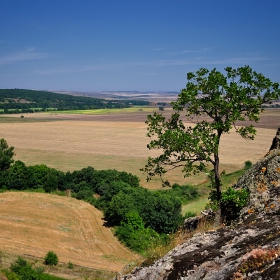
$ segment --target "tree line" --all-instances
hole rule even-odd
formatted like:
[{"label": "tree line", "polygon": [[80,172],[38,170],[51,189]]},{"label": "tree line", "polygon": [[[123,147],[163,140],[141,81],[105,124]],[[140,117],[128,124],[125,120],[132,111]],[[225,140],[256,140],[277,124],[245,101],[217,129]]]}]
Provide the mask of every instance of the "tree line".
[{"label": "tree line", "polygon": [[181,214],[182,203],[198,198],[198,193],[195,187],[175,185],[172,189],[161,191],[150,191],[140,186],[138,177],[130,173],[113,170],[97,170],[92,167],[88,167],[71,172],[63,172],[42,164],[32,166],[28,166],[23,162],[19,160],[13,161],[14,147],[9,147],[5,139],[0,139],[0,190],[5,191],[10,190],[55,193],[62,195],[66,195],[66,191],[70,190],[73,197],[86,201],[103,211],[107,225],[116,227],[116,234],[123,243],[135,251],[143,254],[152,244],[156,245],[163,242],[169,242],[168,234],[176,231],[184,220]]},{"label": "tree line", "polygon": [[115,108],[125,108],[136,105],[143,106],[150,104],[148,101],[138,100],[108,100],[96,98],[81,96],[76,96],[65,94],[60,94],[52,92],[22,89],[0,89],[0,107],[3,113],[28,113],[36,111],[57,110],[61,111],[68,110],[85,110],[92,109]]}]

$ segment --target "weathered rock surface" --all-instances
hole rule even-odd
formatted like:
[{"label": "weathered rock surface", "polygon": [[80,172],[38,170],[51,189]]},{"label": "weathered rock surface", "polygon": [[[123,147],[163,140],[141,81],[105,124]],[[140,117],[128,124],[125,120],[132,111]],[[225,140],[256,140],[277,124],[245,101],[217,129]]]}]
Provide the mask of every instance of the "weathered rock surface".
[{"label": "weathered rock surface", "polygon": [[250,192],[250,199],[247,206],[241,210],[239,221],[233,225],[220,228],[217,230],[204,233],[198,233],[184,243],[179,245],[152,265],[148,267],[136,268],[131,274],[123,276],[119,275],[115,279],[132,280],[155,280],[168,279],[173,280],[177,279],[184,280],[213,279],[213,280],[232,279],[280,279],[280,156],[279,149],[273,149],[266,157],[255,164],[240,178],[234,188],[247,188]]}]

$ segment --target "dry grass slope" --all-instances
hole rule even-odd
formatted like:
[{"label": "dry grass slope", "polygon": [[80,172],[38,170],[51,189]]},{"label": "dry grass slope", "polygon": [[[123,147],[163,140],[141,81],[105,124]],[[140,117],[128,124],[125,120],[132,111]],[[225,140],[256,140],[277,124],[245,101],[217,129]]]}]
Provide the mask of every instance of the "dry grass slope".
[{"label": "dry grass slope", "polygon": [[88,203],[71,198],[48,194],[17,192],[6,192],[0,194],[0,233],[0,250],[10,253],[21,255],[27,254],[39,257],[44,257],[48,251],[52,250],[57,253],[60,262],[71,263],[97,269],[103,269],[111,271],[119,271],[127,264],[137,260],[139,258],[121,245],[110,229],[103,226],[102,213]]}]

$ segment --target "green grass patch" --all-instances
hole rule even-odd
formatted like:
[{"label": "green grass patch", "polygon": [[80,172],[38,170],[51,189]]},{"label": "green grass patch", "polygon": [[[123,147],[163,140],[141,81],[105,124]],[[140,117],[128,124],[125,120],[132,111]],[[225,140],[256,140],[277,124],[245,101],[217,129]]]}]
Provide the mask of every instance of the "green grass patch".
[{"label": "green grass patch", "polygon": [[57,111],[48,111],[45,113],[69,114],[74,114],[91,115],[106,114],[125,113],[130,113],[142,111],[148,112],[152,112],[159,109],[157,107],[137,106],[134,107],[126,108],[114,108],[110,109],[110,108],[101,109],[81,110],[77,110]]},{"label": "green grass patch", "polygon": [[[206,181],[197,185],[196,186],[200,195],[200,197],[196,200],[183,205],[182,208],[182,214],[185,215],[185,213],[190,212],[194,212],[199,215],[201,211],[205,209],[206,204],[209,203],[208,197],[211,190],[212,189],[208,186],[210,185],[210,181]],[[244,168],[228,173],[224,174],[221,178],[222,184],[222,191],[224,191],[229,187],[233,186],[237,181],[244,173],[246,170],[250,168],[250,164],[246,164],[248,162],[246,162]]]}]

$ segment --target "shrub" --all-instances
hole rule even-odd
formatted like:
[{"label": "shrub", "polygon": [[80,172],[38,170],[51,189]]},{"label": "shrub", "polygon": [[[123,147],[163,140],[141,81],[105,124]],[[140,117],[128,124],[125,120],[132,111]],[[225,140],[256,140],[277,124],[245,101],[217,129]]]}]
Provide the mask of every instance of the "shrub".
[{"label": "shrub", "polygon": [[12,280],[63,280],[63,278],[47,274],[44,273],[44,268],[40,267],[33,269],[30,263],[29,263],[24,259],[20,257],[18,257],[18,258],[15,262],[11,264],[11,272],[8,270],[2,270],[2,272],[6,275],[7,279]]},{"label": "shrub", "polygon": [[186,219],[191,217],[195,217],[196,215],[196,213],[194,212],[189,211],[187,212],[186,212],[183,218]]},{"label": "shrub", "polygon": [[177,230],[183,220],[181,214],[181,201],[177,198],[169,195],[165,193],[157,192],[147,192],[148,195],[141,201],[140,210],[140,214],[146,226],[150,227],[154,230],[159,233],[171,233]]},{"label": "shrub", "polygon": [[181,200],[182,203],[186,203],[193,200],[197,199],[199,196],[199,194],[197,188],[192,186],[186,185],[180,185],[176,183],[175,183],[170,190],[166,191],[168,194],[170,191],[170,195],[175,197]]},{"label": "shrub", "polygon": [[251,168],[252,166],[252,162],[250,161],[245,161],[245,165],[244,169],[247,170]]},{"label": "shrub", "polygon": [[83,189],[85,190],[80,190],[76,195],[76,199],[81,200],[86,200],[87,198],[91,198],[93,196],[93,192],[91,190]]},{"label": "shrub", "polygon": [[74,267],[73,263],[69,262],[68,263],[68,267],[69,269],[73,269]]},{"label": "shrub", "polygon": [[13,280],[19,280],[19,278],[18,278],[16,273],[12,272],[7,269],[2,269],[1,271],[7,278],[4,279]]},{"label": "shrub", "polygon": [[223,219],[224,218],[226,222],[230,222],[238,217],[241,209],[246,206],[249,197],[249,193],[246,189],[242,189],[236,190],[231,187],[226,190],[226,191],[222,193],[222,197],[220,203],[221,210],[224,215]]},{"label": "shrub", "polygon": [[163,243],[167,241],[166,235],[162,234],[161,235],[149,227],[145,228],[143,220],[136,211],[132,211],[127,213],[125,217],[120,226],[116,229],[116,234],[121,241],[132,250],[141,254],[144,254],[151,246],[154,247],[158,246]]},{"label": "shrub", "polygon": [[40,279],[38,273],[34,270],[33,270],[31,266],[27,261],[20,257],[18,257],[18,259],[11,265],[11,269],[19,278],[17,279],[32,280],[38,280]]},{"label": "shrub", "polygon": [[57,265],[58,263],[58,257],[53,251],[49,251],[46,255],[44,259],[44,263],[47,265],[53,266],[51,265]]}]

